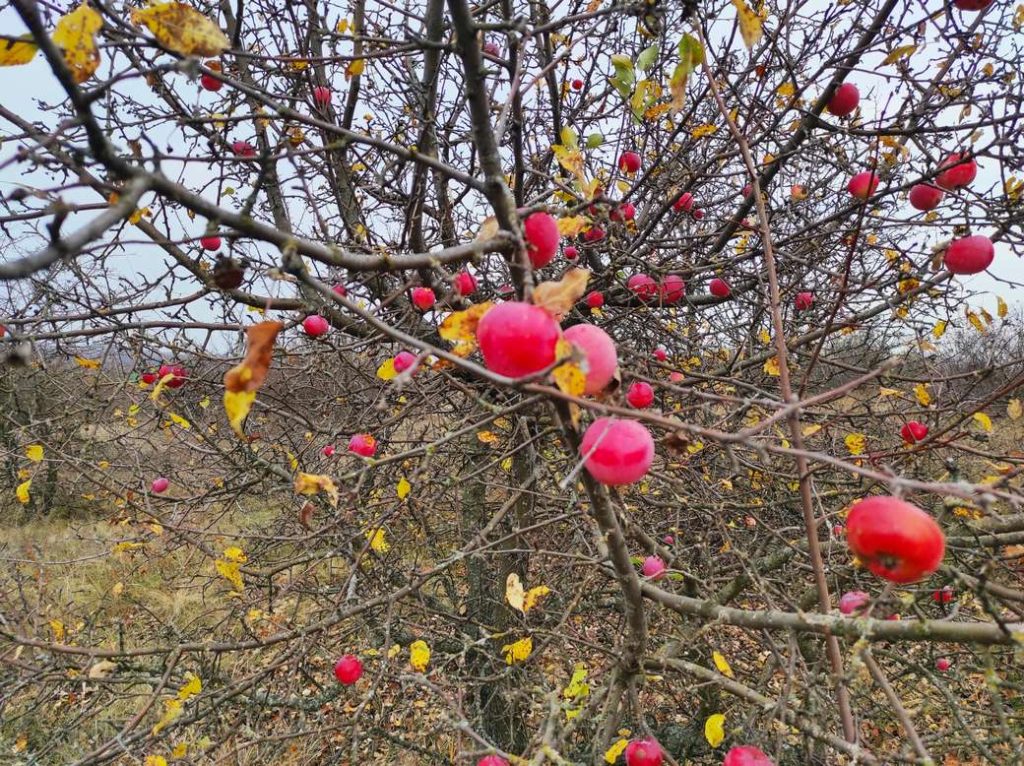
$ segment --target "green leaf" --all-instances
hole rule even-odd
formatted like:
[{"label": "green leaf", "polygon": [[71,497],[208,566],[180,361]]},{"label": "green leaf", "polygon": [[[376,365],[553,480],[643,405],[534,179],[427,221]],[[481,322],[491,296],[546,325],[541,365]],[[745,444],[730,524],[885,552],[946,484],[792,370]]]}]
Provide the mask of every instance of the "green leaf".
[{"label": "green leaf", "polygon": [[632,93],[635,83],[635,73],[633,63],[629,57],[618,54],[611,56],[611,62],[616,72],[609,79],[612,84],[624,99],[629,99]]},{"label": "green leaf", "polygon": [[685,33],[678,44],[679,62],[673,72],[670,82],[670,92],[672,97],[671,108],[675,111],[679,111],[685,103],[685,90],[689,75],[699,67],[704,60],[704,50],[699,40]]},{"label": "green leaf", "polygon": [[575,130],[568,126],[566,126],[561,129],[560,136],[562,145],[570,149],[578,149],[578,136]]},{"label": "green leaf", "polygon": [[659,53],[659,49],[657,44],[653,44],[641,52],[637,58],[636,63],[636,69],[642,72],[646,72],[657,60]]}]

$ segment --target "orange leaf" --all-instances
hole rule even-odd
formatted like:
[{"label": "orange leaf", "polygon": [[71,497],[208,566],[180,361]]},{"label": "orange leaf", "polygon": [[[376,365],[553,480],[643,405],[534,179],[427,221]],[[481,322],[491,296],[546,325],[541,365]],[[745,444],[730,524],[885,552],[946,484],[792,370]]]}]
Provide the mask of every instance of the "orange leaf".
[{"label": "orange leaf", "polygon": [[468,309],[450,314],[443,320],[439,328],[439,333],[443,339],[450,341],[454,344],[453,353],[461,357],[467,357],[476,347],[476,331],[481,318],[494,306],[493,302],[485,302],[472,306]]},{"label": "orange leaf", "polygon": [[584,294],[590,275],[590,271],[586,269],[572,268],[565,273],[560,280],[543,282],[534,289],[532,296],[532,300],[534,304],[543,308],[559,320],[575,305]]},{"label": "orange leaf", "polygon": [[251,326],[247,332],[247,349],[246,356],[240,364],[227,371],[224,376],[224,408],[232,428],[240,437],[244,436],[242,426],[255,400],[256,393],[265,380],[272,358],[274,343],[278,334],[283,328],[283,323],[276,321],[267,321]]}]

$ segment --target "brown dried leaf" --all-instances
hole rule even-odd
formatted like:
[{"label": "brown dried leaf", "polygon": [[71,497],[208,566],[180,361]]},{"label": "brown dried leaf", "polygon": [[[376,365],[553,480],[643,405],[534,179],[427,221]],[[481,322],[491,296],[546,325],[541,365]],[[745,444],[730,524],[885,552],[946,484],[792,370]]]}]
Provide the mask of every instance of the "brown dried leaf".
[{"label": "brown dried leaf", "polygon": [[534,304],[543,308],[559,320],[577,303],[584,294],[590,275],[590,270],[579,268],[572,268],[565,273],[560,280],[543,282],[534,289],[532,296],[532,300]]}]

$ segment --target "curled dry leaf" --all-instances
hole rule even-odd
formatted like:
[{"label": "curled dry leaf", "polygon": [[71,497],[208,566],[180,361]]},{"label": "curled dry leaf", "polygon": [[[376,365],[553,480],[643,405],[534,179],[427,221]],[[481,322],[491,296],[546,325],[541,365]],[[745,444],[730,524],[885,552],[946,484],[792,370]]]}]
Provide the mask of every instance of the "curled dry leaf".
[{"label": "curled dry leaf", "polygon": [[301,525],[308,530],[312,528],[312,519],[315,512],[315,506],[312,502],[306,501],[299,510],[298,519]]},{"label": "curled dry leaf", "polygon": [[500,231],[500,227],[495,216],[488,216],[481,224],[474,240],[480,241],[493,238]]},{"label": "curled dry leaf", "polygon": [[182,55],[215,56],[230,48],[230,42],[219,27],[210,19],[187,4],[178,2],[152,3],[144,9],[136,9],[131,12],[131,23],[145,26],[163,47]]},{"label": "curled dry leaf", "polygon": [[278,334],[283,328],[283,323],[276,321],[267,321],[251,326],[247,332],[247,352],[242,362],[225,373],[224,380],[225,391],[224,398],[224,407],[232,428],[240,437],[244,435],[242,425],[255,399],[256,393],[265,380],[272,358],[274,343]]},{"label": "curled dry leaf", "polygon": [[565,314],[579,301],[585,292],[590,275],[590,270],[579,268],[572,268],[567,271],[560,280],[543,282],[534,289],[532,296],[532,300],[534,304],[543,308],[560,321]]},{"label": "curled dry leaf", "polygon": [[331,478],[325,475],[317,475],[299,472],[295,479],[294,486],[294,490],[297,494],[306,495],[315,495],[321,492],[325,493],[328,497],[332,507],[337,507],[339,499],[339,491]]}]

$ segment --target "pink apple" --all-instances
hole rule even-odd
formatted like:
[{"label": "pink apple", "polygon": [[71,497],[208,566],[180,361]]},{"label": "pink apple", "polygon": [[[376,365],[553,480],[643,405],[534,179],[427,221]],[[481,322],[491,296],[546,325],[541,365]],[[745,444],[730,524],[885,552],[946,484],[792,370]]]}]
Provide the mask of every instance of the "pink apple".
[{"label": "pink apple", "polygon": [[495,57],[499,57],[501,53],[501,48],[495,41],[486,41],[482,48],[483,53]]},{"label": "pink apple", "polygon": [[935,664],[936,669],[941,672],[945,672],[949,670],[952,664],[951,660],[945,657],[941,657],[936,659]]},{"label": "pink apple", "polygon": [[678,212],[687,212],[691,211],[694,205],[694,198],[692,194],[687,191],[679,196],[673,206],[674,210]]},{"label": "pink apple", "polygon": [[835,116],[842,117],[850,114],[858,107],[860,96],[859,91],[856,86],[850,83],[843,83],[838,87],[829,101],[827,107],[828,111]]},{"label": "pink apple", "polygon": [[622,153],[618,161],[618,167],[623,172],[633,174],[638,172],[641,167],[641,156],[637,153],[632,151],[628,151]]},{"label": "pink apple", "polygon": [[353,434],[348,445],[348,451],[363,457],[371,457],[376,453],[377,447],[377,440],[372,435],[365,433]]},{"label": "pink apple", "polygon": [[626,202],[611,212],[610,219],[614,221],[631,221],[635,219],[636,209],[632,203]]},{"label": "pink apple", "polygon": [[580,447],[586,469],[596,481],[608,485],[622,485],[634,483],[646,475],[653,461],[654,451],[653,437],[646,427],[635,421],[602,417],[594,421],[585,432]]},{"label": "pink apple", "polygon": [[335,454],[336,450],[335,446],[328,444],[323,447],[321,451],[323,456],[327,457],[331,457]]},{"label": "pink apple", "polygon": [[675,543],[675,539],[673,535],[668,534],[663,537],[663,543],[666,545],[672,545]]},{"label": "pink apple", "polygon": [[436,297],[432,288],[420,286],[416,287],[411,290],[411,299],[414,306],[421,311],[426,311],[430,309],[435,305]]},{"label": "pink apple", "polygon": [[901,429],[900,433],[903,440],[908,444],[913,444],[921,441],[926,438],[929,430],[927,425],[918,421],[908,421]]},{"label": "pink apple", "polygon": [[489,755],[482,758],[477,762],[477,766],[509,766],[508,761],[501,757],[496,755]]},{"label": "pink apple", "polygon": [[585,299],[586,305],[590,308],[599,308],[604,305],[604,295],[599,291],[594,290],[588,293]]},{"label": "pink apple", "polygon": [[796,294],[794,304],[797,310],[802,311],[808,310],[813,306],[815,299],[813,292],[807,291],[803,291]]},{"label": "pink apple", "polygon": [[465,297],[471,295],[477,291],[477,283],[475,277],[467,271],[462,271],[455,275],[453,282],[453,286],[456,293],[460,296]]},{"label": "pink apple", "polygon": [[836,524],[832,526],[832,531],[835,536],[838,537],[842,536],[844,533],[844,527],[840,524]]},{"label": "pink apple", "polygon": [[947,269],[955,274],[967,275],[980,273],[989,267],[994,259],[994,246],[990,239],[981,235],[974,235],[955,240],[948,247],[944,256],[944,263]]},{"label": "pink apple", "polygon": [[151,491],[155,494],[160,494],[166,491],[169,486],[169,480],[165,477],[158,477],[151,482]]},{"label": "pink apple", "polygon": [[416,363],[416,355],[408,351],[403,350],[396,355],[393,360],[393,365],[396,372],[401,373],[413,367]]},{"label": "pink apple", "polygon": [[944,195],[942,190],[938,187],[927,183],[915,184],[910,190],[909,195],[909,201],[912,207],[920,211],[930,211],[937,207],[941,202]]},{"label": "pink apple", "polygon": [[627,402],[633,407],[639,409],[643,409],[650,407],[654,400],[654,391],[651,385],[642,381],[635,381],[630,386],[626,394]]},{"label": "pink apple", "polygon": [[642,566],[642,574],[647,577],[653,580],[659,580],[663,578],[667,567],[664,561],[659,556],[649,556],[644,559]]},{"label": "pink apple", "polygon": [[641,300],[650,300],[656,298],[659,292],[659,288],[657,282],[647,274],[641,273],[630,277],[627,282],[627,289],[634,293]]},{"label": "pink apple", "polygon": [[741,190],[740,194],[744,197],[747,197],[751,195],[753,191],[753,187],[751,183],[747,183]]},{"label": "pink apple", "polygon": [[722,766],[775,766],[771,759],[761,750],[754,746],[746,745],[731,748],[726,755],[724,760]]},{"label": "pink apple", "polygon": [[324,335],[329,331],[330,326],[327,320],[323,317],[319,315],[310,315],[304,319],[302,325],[305,332],[309,337],[316,338]]},{"label": "pink apple", "polygon": [[685,282],[679,275],[669,274],[662,278],[659,290],[662,302],[666,304],[673,304],[685,297]]},{"label": "pink apple", "polygon": [[705,211],[702,209],[695,209],[692,213],[694,219],[699,221],[705,217]]},{"label": "pink apple", "polygon": [[334,675],[339,682],[347,686],[355,684],[359,679],[363,672],[363,666],[359,658],[354,655],[349,654],[344,656],[338,660],[334,667]]},{"label": "pink apple", "polygon": [[550,366],[556,359],[556,346],[561,334],[558,323],[544,310],[534,305],[521,302],[507,302],[495,306],[485,313],[477,328],[477,337],[486,367],[499,375],[516,378],[536,373]]},{"label": "pink apple", "polygon": [[571,84],[572,89],[576,91],[581,91],[586,83],[581,79],[574,79]]},{"label": "pink apple", "polygon": [[236,156],[247,158],[251,158],[256,156],[256,148],[248,142],[244,141],[236,141],[231,144],[232,150]]},{"label": "pink apple", "polygon": [[332,99],[332,92],[327,86],[315,86],[312,93],[315,104],[319,107],[323,108],[330,104]]},{"label": "pink apple", "polygon": [[613,340],[603,329],[591,324],[578,324],[566,329],[563,334],[564,338],[582,351],[586,359],[587,372],[584,393],[588,395],[595,395],[604,389],[613,378],[618,365],[616,348]]},{"label": "pink apple", "polygon": [[626,766],[661,766],[663,762],[663,755],[661,747],[653,738],[630,741],[625,750],[625,760]]},{"label": "pink apple", "polygon": [[712,296],[719,298],[728,298],[731,294],[731,289],[729,284],[724,280],[720,278],[713,278],[709,284],[709,291]]},{"label": "pink apple", "polygon": [[547,265],[557,254],[560,236],[556,219],[547,213],[543,212],[535,212],[526,218],[523,224],[524,238],[526,242],[528,256],[533,268],[538,269]]},{"label": "pink apple", "polygon": [[653,354],[654,359],[660,362],[663,362],[667,360],[668,356],[667,350],[664,347],[660,346],[654,349]]},{"label": "pink apple", "polygon": [[856,198],[862,200],[866,200],[874,194],[877,189],[879,182],[877,174],[871,171],[864,171],[853,176],[850,180],[847,187],[849,193]]},{"label": "pink apple", "polygon": [[332,287],[332,291],[336,294],[341,297],[347,297],[348,293],[347,287],[345,285],[338,283],[340,284],[336,284]]},{"label": "pink apple", "polygon": [[207,235],[200,238],[200,244],[203,249],[207,251],[215,251],[220,249],[222,242],[220,237],[215,235]]},{"label": "pink apple", "polygon": [[954,153],[947,157],[939,166],[941,172],[936,177],[936,184],[940,187],[947,190],[963,188],[969,185],[975,179],[978,169],[977,162],[966,153]]},{"label": "pink apple", "polygon": [[604,229],[599,226],[592,226],[583,233],[582,236],[583,241],[589,243],[597,242],[604,238],[605,234]]},{"label": "pink apple", "polygon": [[683,381],[685,377],[683,373],[678,371],[672,371],[669,375],[669,381],[672,383],[679,383]]},{"label": "pink apple", "polygon": [[870,596],[866,592],[860,591],[851,591],[843,594],[839,601],[839,611],[845,615],[849,615],[861,610],[869,604],[871,600]]},{"label": "pink apple", "polygon": [[578,256],[578,249],[574,246],[570,245],[565,247],[563,253],[566,259],[571,260],[575,260]]}]

